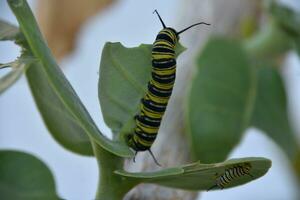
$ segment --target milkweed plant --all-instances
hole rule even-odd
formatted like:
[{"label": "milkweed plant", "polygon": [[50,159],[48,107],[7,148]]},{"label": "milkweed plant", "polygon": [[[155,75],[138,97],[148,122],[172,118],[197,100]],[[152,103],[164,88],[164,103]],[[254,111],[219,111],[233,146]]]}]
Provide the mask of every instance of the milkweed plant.
[{"label": "milkweed plant", "polygon": [[[93,156],[97,159],[99,168],[99,182],[95,199],[115,200],[122,199],[125,194],[140,183],[156,184],[177,189],[200,191],[215,190],[239,186],[255,180],[266,174],[271,165],[271,161],[265,158],[253,157],[226,160],[229,154],[237,145],[248,127],[253,126],[263,130],[287,155],[298,179],[300,180],[300,157],[299,144],[288,120],[286,95],[282,79],[279,73],[278,58],[293,48],[300,54],[300,13],[273,1],[265,8],[268,13],[268,23],[247,39],[233,40],[220,37],[211,37],[195,60],[197,68],[186,97],[184,116],[185,120],[185,134],[190,142],[190,148],[194,162],[168,168],[161,167],[157,171],[147,172],[129,172],[124,169],[124,160],[134,158],[134,153],[126,142],[126,136],[134,131],[135,125],[134,116],[139,112],[141,99],[147,91],[147,84],[151,76],[151,44],[145,44],[132,48],[126,48],[120,43],[107,42],[102,51],[99,80],[99,99],[105,123],[112,130],[113,138],[109,139],[102,134],[54,59],[42,35],[26,0],[9,0],[7,1],[19,24],[18,28],[2,20],[0,22],[0,41],[11,40],[21,47],[21,55],[13,62],[1,64],[0,68],[8,68],[12,70],[0,78],[0,94],[6,91],[21,75],[25,75],[37,106],[49,132],[64,148],[74,153],[86,156]],[[55,180],[46,165],[35,157],[23,152],[7,150],[0,150],[0,193],[2,199],[60,199],[55,187]],[[179,43],[176,47],[176,57],[185,50]]]}]

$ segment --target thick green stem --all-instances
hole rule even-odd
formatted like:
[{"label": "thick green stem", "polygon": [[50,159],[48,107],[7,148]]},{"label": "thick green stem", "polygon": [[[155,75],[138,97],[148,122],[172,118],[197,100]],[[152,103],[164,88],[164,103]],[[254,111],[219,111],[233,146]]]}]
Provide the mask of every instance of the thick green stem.
[{"label": "thick green stem", "polygon": [[97,192],[96,197],[97,200],[121,200],[124,196],[130,189],[134,187],[134,184],[132,184],[125,179],[120,176],[115,174],[114,171],[123,168],[123,159],[114,155],[100,147],[99,145],[94,142],[93,143],[93,148],[95,156],[96,156],[99,168],[99,180]]},{"label": "thick green stem", "polygon": [[277,23],[271,20],[270,22],[266,24],[266,26],[252,37],[244,42],[244,46],[249,55],[255,58],[263,59],[268,58],[276,58],[276,56],[280,55],[286,52],[291,48],[290,38],[288,34],[283,30],[281,29]]}]

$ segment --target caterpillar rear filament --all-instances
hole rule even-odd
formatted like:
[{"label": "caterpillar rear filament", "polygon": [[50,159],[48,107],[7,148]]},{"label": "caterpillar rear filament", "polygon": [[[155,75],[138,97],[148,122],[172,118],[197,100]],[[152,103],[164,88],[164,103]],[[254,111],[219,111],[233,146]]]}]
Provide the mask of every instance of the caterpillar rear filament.
[{"label": "caterpillar rear filament", "polygon": [[136,126],[133,134],[129,135],[128,141],[128,145],[137,152],[142,151],[149,151],[156,164],[159,165],[150,148],[155,140],[164,114],[173,89],[176,75],[176,70],[175,47],[179,40],[179,34],[180,34],[194,26],[202,24],[211,25],[203,22],[194,24],[178,32],[172,28],[166,27],[157,10],[153,11],[156,13],[163,27],[163,29],[159,32],[153,45],[152,54],[152,75],[150,80],[148,83],[148,90],[141,101],[140,113],[135,116]]},{"label": "caterpillar rear filament", "polygon": [[218,188],[223,189],[233,180],[243,176],[247,175],[253,178],[253,177],[250,173],[251,168],[252,168],[250,164],[248,163],[244,164],[246,165],[241,165],[235,166],[225,170],[224,174],[223,174],[216,179],[216,184],[209,188],[208,191],[214,188]]}]

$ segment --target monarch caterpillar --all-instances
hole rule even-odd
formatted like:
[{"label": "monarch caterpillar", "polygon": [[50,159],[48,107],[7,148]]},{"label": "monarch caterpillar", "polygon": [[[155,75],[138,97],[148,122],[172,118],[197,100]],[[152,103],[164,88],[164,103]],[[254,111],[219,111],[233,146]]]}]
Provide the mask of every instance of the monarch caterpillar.
[{"label": "monarch caterpillar", "polygon": [[150,81],[148,83],[148,91],[141,100],[140,113],[135,116],[136,128],[135,126],[134,134],[129,135],[128,140],[128,144],[132,149],[136,151],[135,157],[138,151],[149,151],[156,164],[159,165],[150,148],[151,148],[152,144],[156,138],[160,125],[170,97],[171,96],[175,79],[176,68],[175,47],[179,40],[179,34],[199,24],[211,25],[203,22],[194,24],[178,32],[172,28],[166,27],[157,10],[153,11],[156,13],[163,27],[163,28],[158,34],[152,48],[152,72]]},{"label": "monarch caterpillar", "polygon": [[246,163],[245,165],[240,165],[234,166],[230,168],[225,170],[224,174],[220,175],[216,180],[216,184],[211,187],[206,191],[208,191],[212,189],[217,187],[223,189],[224,189],[226,185],[227,185],[234,179],[247,175],[253,178],[253,177],[250,173],[251,167],[250,163]]}]

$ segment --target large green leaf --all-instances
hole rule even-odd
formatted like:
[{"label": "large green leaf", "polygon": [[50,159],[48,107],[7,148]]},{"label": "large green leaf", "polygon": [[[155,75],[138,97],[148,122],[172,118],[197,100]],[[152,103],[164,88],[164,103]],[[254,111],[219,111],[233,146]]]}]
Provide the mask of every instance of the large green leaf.
[{"label": "large green leaf", "polygon": [[[250,174],[254,177],[248,176],[244,176],[234,179],[224,188],[228,188],[236,186],[241,185],[254,180],[264,175],[268,170],[271,166],[271,161],[267,159],[263,158],[245,158],[241,159],[233,159],[222,163],[210,164],[202,164],[198,162],[180,167],[174,168],[169,168],[154,172],[149,172],[137,173],[127,172],[123,170],[119,170],[115,172],[117,174],[123,177],[127,181],[132,184],[147,183],[158,184],[164,186],[181,189],[192,190],[207,190],[216,184],[216,179],[224,174],[226,170],[236,166],[241,166],[250,165],[251,167]],[[216,189],[221,189],[219,188],[213,188]]]},{"label": "large green leaf", "polygon": [[32,64],[26,72],[27,79],[31,89],[33,96],[41,114],[45,123],[51,134],[58,142],[67,149],[79,154],[86,155],[93,155],[92,147],[89,139],[84,129],[80,127],[76,119],[65,106],[61,100],[47,81],[47,77],[40,63],[37,62]]},{"label": "large green leaf", "polygon": [[237,43],[221,39],[211,39],[208,43],[199,57],[197,61],[198,68],[191,86],[190,94],[187,103],[186,122],[192,147],[192,151],[195,157],[205,163],[209,163],[223,161],[239,142],[244,132],[248,125],[254,102],[255,96],[255,75],[249,64],[243,49]]},{"label": "large green leaf", "polygon": [[0,41],[3,40],[16,40],[20,34],[20,33],[19,29],[15,26],[8,23],[2,20],[0,20]]},{"label": "large green leaf", "polygon": [[82,103],[74,90],[57,64],[50,51],[45,41],[42,36],[32,12],[30,8],[25,0],[8,0],[8,4],[14,13],[19,23],[21,31],[24,35],[29,46],[34,56],[41,62],[41,66],[45,74],[50,85],[65,107],[74,117],[79,125],[89,136],[92,139],[101,146],[101,147],[117,156],[126,157],[130,157],[134,154],[128,147],[127,145],[118,141],[112,141],[105,137],[99,130],[86,109]]},{"label": "large green leaf", "polygon": [[[130,48],[126,48],[120,43],[106,43],[102,53],[100,68],[99,87],[99,98],[101,107],[105,122],[112,130],[116,134],[122,131],[131,131],[134,125],[134,116],[138,112],[140,101],[147,90],[147,84],[151,75],[151,53],[152,45],[143,44],[138,47]],[[176,54],[179,55],[185,48],[178,44],[176,50]]]},{"label": "large green leaf", "polygon": [[45,164],[35,157],[31,155],[17,151],[1,150],[0,153],[0,198],[10,200],[8,199],[19,200],[36,200],[41,199],[50,200],[59,199],[56,193],[55,183],[53,176],[48,168]]},{"label": "large green leaf", "polygon": [[286,95],[284,87],[283,82],[280,75],[276,69],[271,67],[266,67],[270,65],[266,64],[262,66],[257,69],[258,84],[257,87],[257,95],[253,114],[252,119],[252,125],[262,130],[280,146],[284,152],[288,155],[291,160],[295,160],[300,149],[297,142],[297,138],[292,129],[289,122],[287,111],[287,106]]}]

